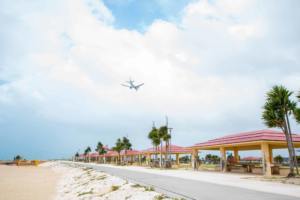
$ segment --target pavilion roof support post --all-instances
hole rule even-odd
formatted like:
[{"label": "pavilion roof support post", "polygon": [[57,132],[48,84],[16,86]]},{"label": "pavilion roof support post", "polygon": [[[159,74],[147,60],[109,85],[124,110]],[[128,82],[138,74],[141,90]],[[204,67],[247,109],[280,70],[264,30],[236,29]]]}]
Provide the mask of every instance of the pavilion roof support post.
[{"label": "pavilion roof support post", "polygon": [[161,139],[160,148],[160,168],[162,168],[162,147],[163,143]]},{"label": "pavilion roof support post", "polygon": [[151,155],[152,154],[148,153],[146,155],[146,165],[148,165],[149,167],[151,159]]},{"label": "pavilion roof support post", "polygon": [[197,170],[197,165],[198,153],[198,149],[194,148],[192,148],[192,150],[191,163],[192,169]]},{"label": "pavilion roof support post", "polygon": [[271,168],[272,153],[272,149],[270,147],[268,143],[264,142],[262,143],[261,144],[262,158],[263,172],[265,176],[270,176],[272,175]]},{"label": "pavilion roof support post", "polygon": [[220,167],[222,172],[226,172],[227,170],[227,162],[226,155],[226,151],[225,147],[220,147],[220,156],[221,154],[220,164],[221,166]]},{"label": "pavilion roof support post", "polygon": [[176,164],[178,168],[180,166],[179,157],[179,153],[177,153],[176,156]]},{"label": "pavilion roof support post", "polygon": [[141,154],[138,154],[138,163],[140,166],[142,162],[141,161]]},{"label": "pavilion roof support post", "polygon": [[239,162],[239,152],[237,147],[234,147],[234,158],[235,162]]}]

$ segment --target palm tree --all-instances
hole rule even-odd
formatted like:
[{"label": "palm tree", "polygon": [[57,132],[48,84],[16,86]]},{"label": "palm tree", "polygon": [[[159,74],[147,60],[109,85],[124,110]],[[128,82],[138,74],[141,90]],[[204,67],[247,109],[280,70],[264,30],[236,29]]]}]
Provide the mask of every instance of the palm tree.
[{"label": "palm tree", "polygon": [[14,157],[14,161],[17,161],[22,160],[22,157],[19,155],[18,155]]},{"label": "palm tree", "polygon": [[296,108],[294,112],[294,115],[297,122],[300,123],[300,108]]},{"label": "palm tree", "polygon": [[285,87],[281,86],[274,86],[267,94],[266,102],[263,108],[264,108],[262,115],[262,119],[264,120],[265,125],[271,128],[276,127],[281,129],[285,135],[287,142],[290,160],[290,171],[289,176],[293,176],[295,175],[294,171],[294,167],[296,167],[298,173],[297,165],[296,161],[295,152],[293,145],[290,126],[289,121],[289,115],[293,113],[296,107],[296,103],[290,100],[290,96],[292,95],[292,92],[288,91]]},{"label": "palm tree", "polygon": [[127,137],[123,137],[122,144],[123,142],[123,147],[125,159],[126,164],[127,163],[127,159],[126,154],[127,156],[127,150],[131,150],[132,145]]},{"label": "palm tree", "polygon": [[89,146],[85,149],[84,154],[85,156],[88,155],[88,163],[90,160],[89,153],[91,152],[91,148]]},{"label": "palm tree", "polygon": [[103,144],[100,142],[99,141],[95,150],[97,152],[98,152],[99,155],[102,155],[106,153],[106,151]]},{"label": "palm tree", "polygon": [[160,144],[160,140],[158,132],[158,129],[154,126],[153,126],[151,131],[149,132],[148,137],[151,141],[153,146],[154,146],[155,150],[155,158],[157,161],[157,155],[158,147]]},{"label": "palm tree", "polygon": [[75,157],[75,161],[77,161],[79,157],[79,153],[77,152],[76,151]]},{"label": "palm tree", "polygon": [[158,136],[160,140],[160,167],[162,167],[162,152],[163,140],[166,135],[167,133],[168,135],[168,130],[167,126],[161,126],[158,131]]},{"label": "palm tree", "polygon": [[120,154],[121,152],[124,148],[123,141],[119,138],[118,138],[116,143],[114,147],[112,149],[118,153],[118,163],[117,164],[121,163],[120,162]]},{"label": "palm tree", "polygon": [[[300,108],[296,108],[294,112],[294,115],[297,122],[300,123]],[[300,101],[300,90],[297,96],[299,103]]]},{"label": "palm tree", "polygon": [[168,132],[168,128],[167,126],[163,126],[161,127],[160,127],[159,131],[161,132],[160,134],[162,137],[162,139],[165,143],[165,152],[166,150],[165,159],[167,160],[169,152],[169,142],[171,138],[171,136]]}]

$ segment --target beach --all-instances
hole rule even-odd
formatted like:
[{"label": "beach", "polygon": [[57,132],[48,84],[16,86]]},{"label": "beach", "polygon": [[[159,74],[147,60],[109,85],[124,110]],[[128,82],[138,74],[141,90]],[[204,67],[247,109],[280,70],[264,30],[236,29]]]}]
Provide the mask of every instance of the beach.
[{"label": "beach", "polygon": [[57,191],[56,196],[53,200],[142,200],[152,200],[161,199],[168,200],[173,199],[155,191],[153,187],[143,186],[115,176],[99,171],[95,170],[91,167],[87,167],[72,163],[56,162],[48,162],[42,165],[50,169],[63,175],[59,182],[57,186]]},{"label": "beach", "polygon": [[155,191],[153,187],[148,187],[133,183],[118,177],[110,175],[106,173],[94,170],[88,167],[83,167],[69,163],[55,162],[47,162],[36,167],[34,166],[12,166],[0,165],[0,200],[83,200],[87,199],[92,200],[119,200],[123,199],[130,200],[144,200],[163,199],[167,200],[172,198],[170,198]]},{"label": "beach", "polygon": [[51,200],[55,197],[57,185],[58,181],[60,177],[60,174],[49,168],[44,167],[26,166],[12,166],[0,165],[0,200]]}]

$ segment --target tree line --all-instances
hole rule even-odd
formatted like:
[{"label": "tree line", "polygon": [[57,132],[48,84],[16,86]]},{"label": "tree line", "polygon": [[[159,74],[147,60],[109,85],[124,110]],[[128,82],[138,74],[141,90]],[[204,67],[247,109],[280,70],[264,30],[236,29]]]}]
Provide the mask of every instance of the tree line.
[{"label": "tree line", "polygon": [[[130,141],[127,137],[122,137],[124,138],[118,138],[116,142],[114,147],[112,147],[112,150],[117,152],[118,154],[118,165],[120,162],[120,155],[122,150],[124,150],[125,158],[128,150],[132,150],[132,145]],[[107,153],[107,148],[100,142],[98,142],[96,146],[95,151],[98,152],[99,155],[103,155]],[[84,151],[84,155],[87,156],[93,151],[89,145]],[[75,158],[77,158],[79,157],[79,153],[78,151],[75,155]]]}]

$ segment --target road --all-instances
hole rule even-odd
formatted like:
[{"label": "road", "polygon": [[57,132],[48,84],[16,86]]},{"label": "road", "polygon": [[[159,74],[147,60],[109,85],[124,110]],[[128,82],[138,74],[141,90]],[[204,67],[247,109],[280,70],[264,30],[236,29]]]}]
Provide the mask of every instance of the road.
[{"label": "road", "polygon": [[102,166],[88,166],[97,170],[105,172],[128,180],[137,183],[148,186],[153,186],[156,191],[160,192],[173,197],[181,197],[185,199],[200,200],[219,200],[223,199],[238,200],[280,200],[293,200],[300,199],[296,197],[262,192],[236,187],[215,184],[202,181],[192,180],[174,177],[160,175],[147,173],[143,172],[138,172],[124,169],[114,168]]}]

